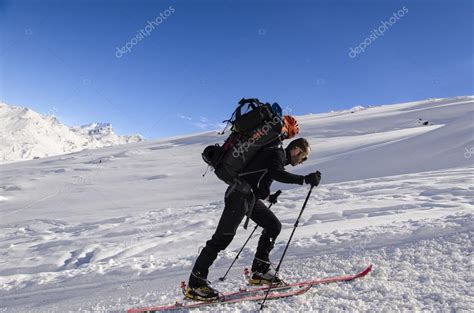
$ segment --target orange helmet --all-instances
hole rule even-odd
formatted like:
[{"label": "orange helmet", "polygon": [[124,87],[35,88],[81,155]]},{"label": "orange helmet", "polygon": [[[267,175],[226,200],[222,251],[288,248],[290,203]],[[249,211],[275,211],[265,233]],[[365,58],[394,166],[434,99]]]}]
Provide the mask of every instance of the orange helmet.
[{"label": "orange helmet", "polygon": [[299,133],[299,127],[298,123],[294,117],[288,115],[284,115],[283,118],[284,124],[282,129],[282,133],[286,133],[285,139],[289,139],[292,138]]}]

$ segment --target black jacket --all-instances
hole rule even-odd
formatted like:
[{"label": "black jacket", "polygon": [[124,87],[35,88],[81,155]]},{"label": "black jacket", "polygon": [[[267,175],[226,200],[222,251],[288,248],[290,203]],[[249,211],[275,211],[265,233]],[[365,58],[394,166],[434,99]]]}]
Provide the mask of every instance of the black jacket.
[{"label": "black jacket", "polygon": [[290,157],[284,149],[278,146],[271,146],[263,149],[246,167],[242,172],[242,174],[247,173],[252,173],[242,176],[251,186],[255,194],[258,199],[266,199],[270,193],[270,187],[274,179],[275,180],[282,183],[293,184],[304,184],[304,176],[290,173],[283,168],[290,163]]}]

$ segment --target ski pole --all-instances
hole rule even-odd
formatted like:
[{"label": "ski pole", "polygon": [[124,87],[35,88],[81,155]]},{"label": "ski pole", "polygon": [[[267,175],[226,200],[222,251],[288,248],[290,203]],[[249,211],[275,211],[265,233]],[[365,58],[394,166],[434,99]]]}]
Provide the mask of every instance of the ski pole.
[{"label": "ski pole", "polygon": [[[227,275],[231,269],[232,267],[239,257],[241,253],[251,238],[258,227],[258,225],[257,224],[246,241],[240,250],[223,277],[219,278],[220,281],[224,281]],[[271,202],[270,206],[267,208],[269,209],[271,208],[273,204],[277,202],[277,199],[280,194],[281,194],[281,190],[279,190],[269,197]]]},{"label": "ski pole", "polygon": [[275,273],[269,286],[266,292],[265,297],[261,304],[260,310],[264,309],[264,304],[268,296],[274,282],[275,278],[277,275],[280,269],[283,260],[288,248],[297,227],[298,227],[299,221],[305,208],[311,194],[314,185],[311,185],[311,187],[308,193],[302,208],[297,219],[295,223],[291,234],[287,244],[284,250],[281,258],[276,269],[275,268]]}]

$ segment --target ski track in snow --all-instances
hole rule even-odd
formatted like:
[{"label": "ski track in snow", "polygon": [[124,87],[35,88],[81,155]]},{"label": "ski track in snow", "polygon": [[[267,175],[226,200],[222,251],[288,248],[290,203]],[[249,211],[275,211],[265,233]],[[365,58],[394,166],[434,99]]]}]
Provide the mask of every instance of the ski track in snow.
[{"label": "ski track in snow", "polygon": [[[346,111],[300,117],[304,137],[308,137],[313,146],[313,155],[303,166],[287,169],[302,174],[318,168],[323,172],[322,185],[314,189],[282,267],[282,275],[289,281],[353,273],[371,262],[375,269],[366,277],[356,282],[316,286],[304,296],[268,302],[268,311],[385,311],[469,311],[474,307],[473,270],[474,156],[467,158],[464,153],[474,146],[472,123],[473,107],[472,97],[462,97]],[[198,251],[211,236],[223,209],[225,186],[210,173],[203,178],[204,167],[200,157],[203,146],[223,140],[214,134],[204,133],[180,138],[86,151],[31,161],[1,165],[0,198],[1,227],[0,248],[0,312],[122,312],[127,308],[172,303],[181,297],[179,283],[187,278]],[[272,190],[284,189],[279,202],[272,209],[282,222],[282,230],[272,254],[272,260],[276,263],[282,253],[309,187],[275,184]],[[240,226],[232,245],[221,253],[211,269],[210,279],[214,281],[225,272],[253,228],[252,223],[246,232]],[[251,264],[257,241],[257,235],[243,251],[227,281],[215,284],[220,291],[231,291],[244,284],[242,269]],[[255,302],[205,308],[211,312],[234,311],[251,312],[259,308]],[[418,117],[431,121],[432,125],[420,126]]]}]

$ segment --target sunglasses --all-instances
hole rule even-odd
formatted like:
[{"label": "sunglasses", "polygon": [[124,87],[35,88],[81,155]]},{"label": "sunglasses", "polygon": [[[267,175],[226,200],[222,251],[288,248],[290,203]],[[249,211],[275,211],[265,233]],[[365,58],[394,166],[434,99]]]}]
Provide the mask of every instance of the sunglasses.
[{"label": "sunglasses", "polygon": [[298,147],[299,150],[298,155],[299,156],[303,154],[302,161],[302,162],[306,161],[308,156],[302,149]]}]

